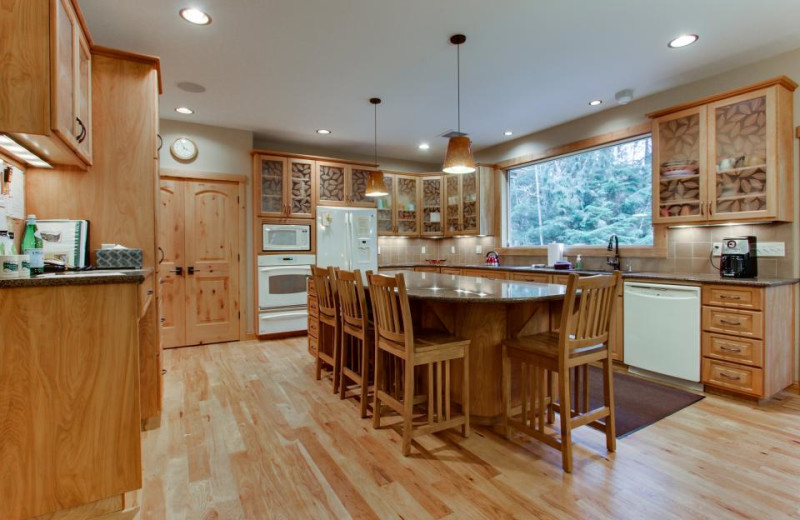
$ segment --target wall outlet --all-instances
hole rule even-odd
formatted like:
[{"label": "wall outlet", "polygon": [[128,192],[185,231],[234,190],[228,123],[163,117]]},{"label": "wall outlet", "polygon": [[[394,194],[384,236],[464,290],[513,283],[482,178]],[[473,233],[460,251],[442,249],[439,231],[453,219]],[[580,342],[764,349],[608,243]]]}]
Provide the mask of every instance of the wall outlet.
[{"label": "wall outlet", "polygon": [[482,254],[483,249],[481,245],[477,245],[475,249],[475,253],[478,254]]},{"label": "wall outlet", "polygon": [[381,246],[377,246],[377,254],[380,255],[381,255]]},{"label": "wall outlet", "polygon": [[421,248],[421,254],[426,254],[426,248],[427,247],[423,246]]},{"label": "wall outlet", "polygon": [[455,254],[456,252],[456,248],[455,246],[451,246],[450,248],[450,252],[451,254]]},{"label": "wall outlet", "polygon": [[716,242],[712,244],[712,256],[715,257],[719,257],[721,256],[722,244],[721,242]]},{"label": "wall outlet", "polygon": [[785,242],[764,242],[762,243],[757,243],[757,255],[760,257],[785,257]]}]

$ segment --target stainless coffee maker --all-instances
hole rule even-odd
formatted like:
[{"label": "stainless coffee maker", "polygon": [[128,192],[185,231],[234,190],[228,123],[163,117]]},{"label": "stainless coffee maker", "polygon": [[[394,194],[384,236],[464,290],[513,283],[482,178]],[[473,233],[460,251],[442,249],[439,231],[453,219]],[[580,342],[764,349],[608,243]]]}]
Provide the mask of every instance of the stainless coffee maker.
[{"label": "stainless coffee maker", "polygon": [[744,237],[738,237],[724,238],[722,242],[720,272],[722,277],[741,278],[755,278],[758,276],[757,269],[757,244],[755,236],[748,236]]}]

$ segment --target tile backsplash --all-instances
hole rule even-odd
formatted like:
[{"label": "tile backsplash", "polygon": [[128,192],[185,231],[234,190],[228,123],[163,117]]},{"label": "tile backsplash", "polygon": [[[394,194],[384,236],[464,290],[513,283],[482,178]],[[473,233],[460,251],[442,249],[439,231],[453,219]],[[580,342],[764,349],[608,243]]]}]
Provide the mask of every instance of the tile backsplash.
[{"label": "tile backsplash", "polygon": [[[712,244],[726,237],[751,235],[756,236],[759,242],[785,242],[786,257],[758,258],[759,277],[794,277],[793,264],[794,239],[791,223],[776,224],[681,228],[667,230],[667,258],[648,258],[627,256],[622,249],[621,259],[623,270],[674,273],[713,273],[718,272],[709,260]],[[426,239],[383,237],[379,239],[380,252],[379,265],[414,263],[421,263],[428,259],[446,259],[449,265],[482,264],[487,252],[499,246],[495,236],[437,239]],[[546,262],[546,256],[520,256],[502,255],[501,265],[521,265],[542,264]],[[605,269],[606,256],[583,256],[584,269]],[[719,257],[713,257],[713,265],[719,267]],[[476,246],[482,247],[482,253],[476,253]],[[568,254],[567,259],[574,262],[574,257]],[[423,246],[427,252],[422,253]]]}]

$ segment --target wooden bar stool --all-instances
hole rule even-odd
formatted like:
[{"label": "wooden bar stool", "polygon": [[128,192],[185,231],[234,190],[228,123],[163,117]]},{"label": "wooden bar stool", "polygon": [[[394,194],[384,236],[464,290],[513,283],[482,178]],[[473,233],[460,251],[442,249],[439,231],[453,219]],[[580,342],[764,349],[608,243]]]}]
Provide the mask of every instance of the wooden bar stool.
[{"label": "wooden bar stool", "polygon": [[[403,419],[403,455],[409,455],[412,438],[460,426],[464,437],[469,437],[469,340],[461,339],[441,331],[413,330],[412,319],[403,273],[393,278],[367,272],[376,331],[375,384],[373,412],[373,427],[380,428],[381,406],[385,405],[399,413]],[[451,360],[463,359],[463,378],[461,414],[454,416],[451,412],[450,379]],[[414,368],[427,365],[427,396],[416,396]],[[427,402],[427,419],[423,425],[414,425],[414,404]],[[387,373],[387,366],[402,367],[401,382],[398,377]],[[402,391],[402,397],[391,390],[399,387]],[[386,382],[394,383],[390,389]],[[392,359],[399,363],[392,364]]]},{"label": "wooden bar stool", "polygon": [[315,375],[316,379],[320,381],[323,365],[331,366],[333,378],[333,393],[339,390],[341,362],[340,345],[341,338],[340,331],[339,304],[336,289],[336,272],[333,267],[321,268],[314,265],[311,269],[317,296],[318,305],[319,333]]},{"label": "wooden bar stool", "polygon": [[362,419],[367,416],[371,361],[373,357],[371,353],[374,349],[374,330],[370,322],[366,296],[361,273],[358,269],[352,272],[339,270],[336,277],[336,287],[339,300],[339,307],[341,318],[341,339],[340,343],[341,359],[341,371],[340,398],[345,399],[348,381],[360,386],[361,412]]},{"label": "wooden bar stool", "polygon": [[[617,271],[611,276],[596,276],[580,278],[575,274],[570,275],[563,305],[559,332],[549,332],[505,340],[502,349],[504,424],[505,435],[509,439],[511,428],[517,429],[562,451],[563,471],[572,472],[572,430],[583,425],[590,425],[605,432],[608,452],[616,449],[613,390],[613,366],[608,340],[617,288],[622,275]],[[602,363],[603,391],[603,406],[589,411],[588,386],[588,363]],[[512,417],[511,400],[511,360],[520,362],[522,372],[521,389],[521,413]],[[560,437],[546,433],[545,422],[552,423],[554,410],[558,410],[560,417]],[[553,379],[558,379],[559,405],[553,402]],[[570,386],[572,378],[574,385],[575,403],[573,408]]]}]

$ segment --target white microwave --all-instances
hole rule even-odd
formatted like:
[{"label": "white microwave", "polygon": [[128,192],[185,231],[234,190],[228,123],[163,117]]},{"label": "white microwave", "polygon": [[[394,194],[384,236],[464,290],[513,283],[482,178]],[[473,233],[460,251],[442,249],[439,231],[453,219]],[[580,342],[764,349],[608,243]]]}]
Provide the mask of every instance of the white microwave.
[{"label": "white microwave", "polygon": [[311,251],[311,225],[275,224],[262,224],[262,251],[266,252],[281,251]]}]

